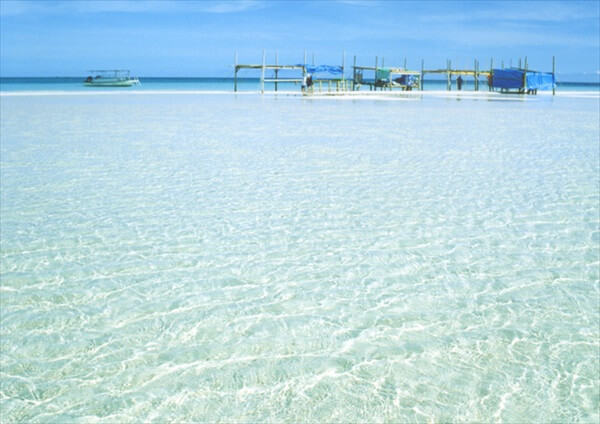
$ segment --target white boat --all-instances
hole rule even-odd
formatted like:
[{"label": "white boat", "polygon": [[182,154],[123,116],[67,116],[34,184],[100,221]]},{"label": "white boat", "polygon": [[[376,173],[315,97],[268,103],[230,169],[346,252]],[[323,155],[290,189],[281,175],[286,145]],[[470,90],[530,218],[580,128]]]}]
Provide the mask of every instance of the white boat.
[{"label": "white boat", "polygon": [[130,70],[92,70],[88,72],[93,75],[88,76],[84,82],[84,86],[97,87],[129,87],[133,85],[140,85],[140,80],[136,77],[130,77]]}]

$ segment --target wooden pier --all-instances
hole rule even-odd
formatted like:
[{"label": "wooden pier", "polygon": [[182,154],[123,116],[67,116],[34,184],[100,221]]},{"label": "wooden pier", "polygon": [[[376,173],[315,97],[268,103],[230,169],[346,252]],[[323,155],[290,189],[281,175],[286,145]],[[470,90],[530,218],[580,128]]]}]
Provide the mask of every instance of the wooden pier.
[{"label": "wooden pier", "polygon": [[[260,88],[261,93],[264,93],[264,82],[275,82],[275,91],[278,91],[278,83],[302,83],[303,79],[301,78],[279,78],[278,74],[280,70],[300,70],[304,72],[304,66],[300,65],[278,65],[277,53],[275,59],[275,64],[266,64],[265,57],[265,51],[263,51],[262,64],[237,64],[237,51],[235,56],[234,73],[234,92],[237,92],[237,75],[239,70],[244,69],[252,69],[254,70],[261,69]],[[266,78],[266,70],[273,70],[275,74],[275,78]]]},{"label": "wooden pier", "polygon": [[[306,53],[305,51],[303,64],[289,65],[282,65],[278,64],[277,52],[275,58],[275,64],[267,64],[266,61],[265,51],[263,51],[262,60],[262,64],[238,64],[237,52],[235,56],[234,71],[234,92],[237,92],[237,76],[239,71],[243,69],[261,70],[260,83],[260,92],[264,93],[265,82],[270,82],[274,83],[274,90],[278,92],[278,84],[283,83],[292,83],[296,84],[305,82],[305,78],[308,74],[307,69],[309,65],[306,64]],[[313,78],[313,84],[310,88],[310,92],[314,92],[316,86],[319,86],[319,92],[323,91],[324,84],[330,93],[334,89],[337,91],[348,91],[348,83],[345,78],[344,74],[345,66],[345,53],[342,58],[341,73],[341,78]],[[297,78],[280,78],[278,72],[282,70],[294,70],[301,71],[301,76]],[[268,70],[274,71],[275,77],[271,78],[265,77]],[[313,66],[314,64],[314,53],[313,55]]]},{"label": "wooden pier", "polygon": [[[472,69],[458,68],[453,68],[450,59],[446,63],[446,68],[439,69],[424,69],[424,60],[421,60],[421,71],[407,69],[405,58],[403,67],[385,67],[385,59],[382,58],[380,67],[376,55],[374,66],[357,66],[357,59],[355,55],[352,70],[352,79],[347,81],[344,74],[345,68],[345,52],[342,54],[342,66],[329,66],[336,69],[338,73],[341,68],[341,78],[316,78],[309,70],[315,70],[313,53],[311,66],[306,63],[306,52],[304,52],[304,61],[300,64],[287,65],[278,63],[278,56],[275,52],[275,63],[266,64],[266,57],[264,49],[261,64],[239,64],[236,51],[234,66],[234,92],[238,91],[238,71],[246,69],[261,71],[260,82],[260,92],[265,93],[265,82],[274,84],[274,90],[278,92],[278,85],[282,83],[291,83],[304,85],[309,74],[313,79],[313,85],[306,88],[305,95],[316,91],[323,92],[324,88],[329,92],[345,92],[349,90],[357,91],[363,86],[368,86],[370,91],[399,89],[409,91],[415,88],[423,91],[425,74],[438,74],[446,76],[446,87],[448,91],[452,90],[453,77],[463,76],[474,78],[473,91],[480,91],[481,77],[485,78],[487,88],[492,92],[493,59],[490,60],[489,70],[481,70],[479,60],[474,60]],[[295,70],[300,72],[301,76],[289,78],[279,78],[279,72],[285,70]],[[266,76],[266,71],[274,71],[274,77],[270,78]],[[552,75],[555,75],[555,59],[553,56],[552,67]],[[523,70],[527,73],[528,65],[526,56]],[[373,78],[365,78],[365,73],[373,73]],[[521,59],[519,58],[519,69],[521,69]],[[500,68],[504,69],[504,60]],[[555,87],[551,92],[555,95]],[[400,76],[394,80],[394,75]]]},{"label": "wooden pier", "polygon": [[[399,87],[402,91],[409,91],[416,87],[421,87],[422,72],[410,70],[406,69],[406,58],[404,61],[404,67],[385,67],[383,57],[381,67],[378,66],[378,57],[375,58],[375,67],[365,66],[356,66],[356,56],[354,56],[353,74],[352,83],[352,90],[355,91],[364,85],[368,86],[370,91],[377,90],[378,87],[381,90],[392,90]],[[394,81],[393,75],[405,76],[405,82],[403,83]],[[373,79],[365,79],[364,72],[373,72]],[[409,77],[413,77],[411,82]]]},{"label": "wooden pier", "polygon": [[480,82],[479,77],[484,76],[489,85],[489,79],[492,73],[493,65],[493,59],[491,62],[489,71],[483,71],[479,69],[479,62],[475,60],[473,69],[453,69],[450,60],[447,60],[447,65],[446,69],[437,69],[423,70],[423,74],[445,74],[447,79],[447,90],[451,92],[452,86],[452,76],[468,76],[474,78],[474,90],[478,91],[480,87]]}]

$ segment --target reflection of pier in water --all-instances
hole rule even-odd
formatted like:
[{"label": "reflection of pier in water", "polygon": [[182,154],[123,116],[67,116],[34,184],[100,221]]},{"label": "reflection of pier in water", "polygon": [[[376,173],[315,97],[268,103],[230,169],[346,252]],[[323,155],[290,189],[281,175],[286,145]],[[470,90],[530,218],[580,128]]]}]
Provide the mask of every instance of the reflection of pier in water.
[{"label": "reflection of pier in water", "polygon": [[[278,92],[278,84],[285,83],[302,84],[304,90],[307,74],[312,76],[313,86],[306,90],[313,93],[318,85],[318,92],[323,92],[323,84],[327,85],[328,92],[338,92],[357,91],[363,86],[368,86],[370,91],[377,90],[392,90],[396,88],[406,92],[414,89],[423,90],[425,74],[438,74],[446,76],[447,90],[452,91],[452,77],[464,76],[473,78],[473,91],[479,91],[482,77],[485,81],[484,85],[491,91],[498,87],[503,92],[508,92],[506,88],[493,83],[494,66],[491,58],[489,70],[481,70],[479,60],[474,60],[473,69],[454,69],[449,59],[445,69],[424,69],[424,60],[421,60],[421,71],[407,69],[405,58],[403,67],[385,67],[385,58],[382,58],[380,67],[376,56],[374,66],[357,66],[355,54],[352,69],[352,81],[345,78],[345,51],[342,55],[342,66],[328,65],[315,66],[314,53],[312,57],[312,65],[308,65],[306,59],[306,52],[304,52],[304,60],[301,64],[289,65],[278,64],[278,56],[275,52],[275,64],[266,64],[265,52],[263,49],[262,64],[239,64],[237,51],[235,55],[234,70],[234,91],[237,92],[238,71],[246,69],[261,71],[260,82],[260,90],[263,94],[265,90],[265,83],[274,83],[274,90]],[[508,68],[522,73],[522,85],[517,92],[521,94],[532,91],[527,89],[527,74],[544,74],[529,70],[526,56],[523,69],[520,58],[518,68]],[[320,68],[327,69],[340,77],[316,77],[313,71],[319,72]],[[279,72],[284,70],[301,71],[301,76],[279,78]],[[552,73],[545,73],[552,76],[552,91],[555,95],[555,57],[552,61]],[[274,71],[274,77],[270,78],[266,76],[266,71]],[[365,78],[365,73],[370,74],[372,72],[373,78]],[[500,69],[504,69],[503,61]]]}]

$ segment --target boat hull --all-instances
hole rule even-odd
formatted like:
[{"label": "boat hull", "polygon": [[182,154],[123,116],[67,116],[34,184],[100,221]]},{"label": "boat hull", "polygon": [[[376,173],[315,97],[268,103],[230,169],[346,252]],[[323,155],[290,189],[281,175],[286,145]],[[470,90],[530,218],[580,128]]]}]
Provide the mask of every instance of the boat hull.
[{"label": "boat hull", "polygon": [[96,79],[98,80],[87,81],[83,84],[88,87],[129,87],[135,84],[136,85],[140,84],[137,79],[117,80],[109,80],[103,79],[105,80]]}]

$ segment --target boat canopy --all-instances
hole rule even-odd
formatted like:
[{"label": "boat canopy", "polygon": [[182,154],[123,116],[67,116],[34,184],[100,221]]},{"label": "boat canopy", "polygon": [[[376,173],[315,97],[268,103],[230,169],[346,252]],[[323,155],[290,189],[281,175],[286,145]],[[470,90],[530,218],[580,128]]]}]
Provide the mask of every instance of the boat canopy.
[{"label": "boat canopy", "polygon": [[91,74],[103,77],[118,78],[127,78],[131,75],[129,70],[89,70],[88,72]]}]

